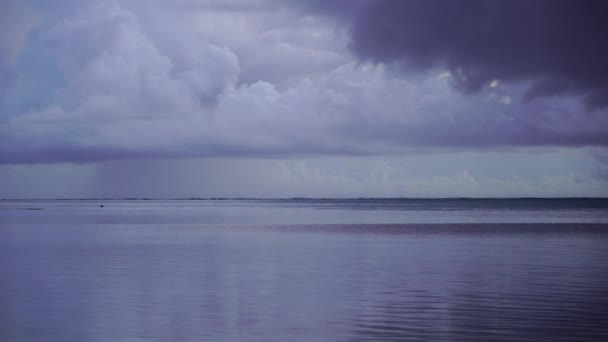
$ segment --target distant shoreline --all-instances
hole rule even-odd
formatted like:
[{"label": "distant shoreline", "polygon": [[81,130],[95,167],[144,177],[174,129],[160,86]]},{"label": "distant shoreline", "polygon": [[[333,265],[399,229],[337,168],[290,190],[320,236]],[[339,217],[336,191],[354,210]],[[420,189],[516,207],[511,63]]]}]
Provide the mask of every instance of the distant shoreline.
[{"label": "distant shoreline", "polygon": [[227,201],[231,200],[252,201],[425,201],[454,200],[489,200],[493,201],[516,200],[536,200],[545,201],[568,200],[608,200],[608,197],[421,197],[358,197],[354,198],[324,197],[301,197],[279,198],[230,197],[204,197],[174,198],[150,198],[144,197],[140,198],[132,197],[124,198],[1,198],[0,201]]}]

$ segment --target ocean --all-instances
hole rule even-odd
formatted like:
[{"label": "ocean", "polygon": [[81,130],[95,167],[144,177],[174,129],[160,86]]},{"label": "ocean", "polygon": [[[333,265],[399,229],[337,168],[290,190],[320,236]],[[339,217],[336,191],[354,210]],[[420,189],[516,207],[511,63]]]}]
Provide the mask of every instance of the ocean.
[{"label": "ocean", "polygon": [[608,200],[602,199],[229,199],[186,199],[176,200],[0,200],[0,341],[608,341]]}]

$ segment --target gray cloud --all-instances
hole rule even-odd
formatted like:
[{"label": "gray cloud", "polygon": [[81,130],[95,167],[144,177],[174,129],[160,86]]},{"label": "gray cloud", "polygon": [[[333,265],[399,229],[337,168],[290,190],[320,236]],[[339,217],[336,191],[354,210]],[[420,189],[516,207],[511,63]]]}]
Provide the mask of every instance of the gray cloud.
[{"label": "gray cloud", "polygon": [[[426,73],[397,74],[383,63],[358,63],[346,51],[345,22],[336,23],[320,16],[302,16],[290,6],[264,1],[240,8],[238,0],[218,8],[210,2],[181,1],[170,7],[166,2],[146,2],[131,0],[120,2],[91,1],[84,3],[64,3],[72,8],[62,16],[56,13],[30,34],[15,63],[8,64],[8,70],[16,76],[17,83],[7,83],[5,100],[0,100],[0,164],[73,162],[84,163],[114,159],[242,156],[277,158],[322,155],[394,155],[416,150],[479,150],[542,146],[608,146],[608,115],[581,115],[585,108],[570,96],[542,97],[527,104],[515,100],[530,97],[527,85],[536,86],[533,80],[523,84],[496,82],[464,96],[452,90],[450,84],[462,82],[462,70],[454,68],[449,75],[431,62]],[[357,50],[357,41],[352,42],[361,57],[385,61],[401,61],[406,55],[374,57],[371,50]],[[332,14],[347,3],[336,2]],[[353,19],[364,15],[353,8]],[[316,10],[327,8],[320,2],[315,5]],[[361,7],[376,3],[360,2]]]},{"label": "gray cloud", "polygon": [[525,98],[568,94],[580,96],[589,108],[606,107],[608,103],[608,46],[605,41],[608,36],[608,2],[601,0],[534,0],[409,0],[403,1],[381,0],[351,2],[311,1],[308,8],[347,20],[351,25],[351,48],[361,60],[397,64],[404,68],[427,69],[442,65],[453,71],[455,84],[465,92],[478,92],[494,80],[509,81],[533,80]]},{"label": "gray cloud", "polygon": [[23,46],[27,34],[37,20],[34,11],[29,7],[15,0],[5,0],[0,5],[0,102],[5,94],[16,85],[17,79],[17,73],[8,66],[15,60],[16,56]]}]

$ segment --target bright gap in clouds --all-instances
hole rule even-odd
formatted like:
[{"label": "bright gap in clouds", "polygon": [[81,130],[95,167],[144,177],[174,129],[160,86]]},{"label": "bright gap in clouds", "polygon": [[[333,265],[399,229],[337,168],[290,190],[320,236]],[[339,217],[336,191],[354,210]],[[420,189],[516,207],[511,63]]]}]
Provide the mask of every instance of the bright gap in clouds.
[{"label": "bright gap in clouds", "polygon": [[588,153],[573,150],[525,152],[509,152],[414,154],[397,158],[379,157],[360,157],[282,159],[238,158],[131,160],[106,162],[90,164],[14,165],[0,168],[0,184],[5,198],[30,198],[34,197],[53,198],[143,197],[154,198],[229,197],[278,198],[305,197],[532,197],[541,195],[550,197],[605,196],[608,190],[608,173]]}]

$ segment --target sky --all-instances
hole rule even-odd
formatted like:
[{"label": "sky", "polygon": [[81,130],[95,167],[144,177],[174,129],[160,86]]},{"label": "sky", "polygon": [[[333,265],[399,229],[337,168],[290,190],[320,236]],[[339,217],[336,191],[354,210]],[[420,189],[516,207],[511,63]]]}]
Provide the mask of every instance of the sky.
[{"label": "sky", "polygon": [[175,197],[537,197],[608,196],[608,47],[608,3],[602,0],[401,0],[228,0],[222,1],[200,0],[3,0],[0,4],[0,198]]}]

